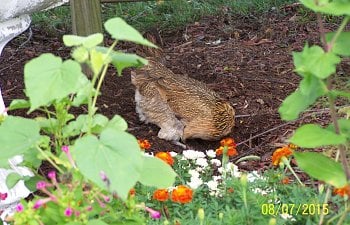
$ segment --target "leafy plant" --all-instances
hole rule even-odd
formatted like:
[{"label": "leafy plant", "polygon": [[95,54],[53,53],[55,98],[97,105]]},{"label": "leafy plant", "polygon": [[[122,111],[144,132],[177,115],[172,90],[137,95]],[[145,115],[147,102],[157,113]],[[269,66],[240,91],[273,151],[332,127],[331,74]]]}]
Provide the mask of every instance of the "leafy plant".
[{"label": "leafy plant", "polygon": [[[286,98],[279,109],[282,119],[287,120],[293,120],[298,118],[299,114],[312,105],[321,97],[327,97],[332,124],[326,127],[322,127],[316,124],[306,124],[297,129],[294,134],[290,139],[291,142],[301,147],[308,148],[313,148],[331,146],[337,147],[337,151],[335,159],[330,158],[325,156],[321,153],[305,152],[299,152],[294,154],[299,167],[312,177],[323,181],[337,188],[350,189],[350,172],[349,163],[347,159],[347,154],[349,146],[350,135],[349,131],[350,125],[350,119],[342,119],[337,115],[335,101],[340,98],[347,102],[350,98],[350,92],[347,90],[342,90],[334,89],[332,83],[337,65],[345,58],[350,56],[350,33],[343,31],[350,19],[350,2],[341,0],[328,1],[306,0],[300,0],[306,7],[317,13],[317,17],[320,28],[320,34],[323,47],[305,45],[304,49],[300,52],[293,52],[293,58],[295,67],[295,71],[302,79],[298,89]],[[337,16],[344,16],[343,20],[336,32],[325,33],[322,20],[321,13]],[[337,224],[342,224],[350,209],[346,203],[340,218],[336,217],[329,220],[339,219]],[[324,202],[327,203],[330,195],[330,189],[328,189]],[[324,216],[323,213],[318,224],[323,224]],[[346,196],[350,195],[350,193],[343,195]]]},{"label": "leafy plant", "polygon": [[[94,34],[87,37],[82,37],[71,35],[66,35],[62,38],[66,46],[73,47],[72,55],[73,59],[64,60],[49,53],[33,59],[25,65],[24,72],[25,93],[28,99],[19,99],[12,101],[9,110],[29,108],[28,113],[36,112],[34,120],[15,116],[7,116],[0,126],[0,137],[1,147],[0,166],[6,166],[9,158],[19,154],[24,154],[24,164],[37,172],[42,160],[48,161],[59,175],[57,179],[52,171],[48,181],[37,173],[34,178],[25,177],[28,186],[34,186],[37,181],[36,188],[45,194],[45,198],[38,196],[33,201],[27,202],[23,201],[14,218],[14,224],[78,224],[143,224],[145,220],[144,214],[137,211],[149,209],[145,206],[137,204],[129,198],[129,192],[137,182],[143,184],[160,188],[171,186],[174,181],[176,174],[167,164],[158,159],[150,159],[142,155],[136,138],[127,132],[127,124],[125,120],[116,114],[111,120],[99,112],[96,104],[105,75],[110,64],[114,65],[120,75],[124,68],[145,65],[148,61],[134,54],[129,54],[113,50],[119,40],[128,41],[152,47],[156,47],[150,42],[143,38],[140,33],[119,18],[107,20],[105,24],[106,31],[116,40],[109,48],[99,46],[103,41],[103,34]],[[87,105],[88,113],[76,116],[70,113],[71,107],[80,107]],[[82,73],[81,64],[85,64],[92,73],[91,79]],[[9,176],[8,185],[14,185],[21,177]],[[154,178],[156,172],[162,178]]]}]

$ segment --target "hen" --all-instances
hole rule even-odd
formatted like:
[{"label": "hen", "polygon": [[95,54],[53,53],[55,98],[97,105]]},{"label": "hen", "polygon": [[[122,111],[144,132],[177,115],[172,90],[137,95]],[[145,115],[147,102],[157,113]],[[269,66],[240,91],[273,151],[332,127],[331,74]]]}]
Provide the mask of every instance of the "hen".
[{"label": "hen", "polygon": [[141,121],[155,124],[161,128],[157,137],[167,140],[173,141],[178,144],[180,139],[184,142],[188,139],[198,138],[206,140],[217,140],[230,133],[234,125],[234,121],[235,111],[231,105],[203,83],[186,75],[175,74],[156,59],[149,56],[147,65],[131,73],[131,82],[136,88],[135,94],[136,110]]}]

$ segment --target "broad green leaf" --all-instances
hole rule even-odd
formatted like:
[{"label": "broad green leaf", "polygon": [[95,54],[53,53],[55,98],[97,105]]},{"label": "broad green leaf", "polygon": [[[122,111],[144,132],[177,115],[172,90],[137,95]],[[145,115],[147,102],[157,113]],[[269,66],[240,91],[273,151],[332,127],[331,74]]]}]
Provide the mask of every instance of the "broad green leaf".
[{"label": "broad green leaf", "polygon": [[294,155],[299,167],[309,175],[314,178],[325,182],[338,188],[345,186],[347,182],[346,176],[341,164],[337,162],[332,159],[325,156],[320,153],[310,152],[305,152],[301,153],[295,152]]},{"label": "broad green leaf", "polygon": [[42,54],[42,55],[32,60],[24,66],[24,75],[26,90],[26,95],[29,97],[31,105],[30,112],[39,107],[46,105],[55,100],[60,100],[72,93],[76,93],[78,90],[79,84],[82,74],[80,65],[76,61],[69,60],[62,62],[62,59],[51,54]]},{"label": "broad green leaf", "polygon": [[26,100],[22,99],[16,99],[14,100],[10,103],[9,110],[13,110],[20,109],[29,108],[30,106],[30,102]]},{"label": "broad green leaf", "polygon": [[13,173],[15,172],[11,173],[6,177],[6,185],[8,189],[11,189],[21,180],[22,176],[21,176],[17,173]]},{"label": "broad green leaf", "polygon": [[[131,67],[140,67],[147,64],[148,62],[147,60],[135,54],[132,54],[120,52],[111,51],[110,56],[112,63],[117,70],[118,71],[118,75],[121,75],[123,69]],[[108,52],[108,48],[104,47],[96,47],[96,50],[105,54]]]},{"label": "broad green leaf", "polygon": [[[350,140],[350,120],[348,119],[338,119],[338,123],[340,132],[340,134],[344,136],[349,140]],[[335,132],[334,124],[330,124],[327,128],[327,129],[333,131],[331,132]]]},{"label": "broad green leaf", "polygon": [[314,95],[318,92],[312,93],[312,95],[311,96],[307,96],[302,94],[300,89],[298,89],[287,97],[282,103],[278,110],[280,114],[282,119],[287,121],[297,119],[300,113],[306,109],[317,100],[317,98],[321,96]]},{"label": "broad green leaf", "polygon": [[104,26],[106,30],[111,36],[117,40],[130,41],[139,44],[152,47],[156,47],[155,45],[146,39],[134,28],[125,22],[123,19],[119,18],[113,18],[108,20],[108,21],[104,23]]},{"label": "broad green leaf", "polygon": [[320,46],[314,46],[310,47],[306,44],[302,52],[293,52],[293,58],[295,67],[295,71],[300,75],[304,77],[311,74],[321,79],[325,79],[336,71],[336,65],[341,61],[339,57],[332,52],[326,53],[324,51]]},{"label": "broad green leaf", "polygon": [[12,157],[16,155],[21,154],[28,150],[37,143],[40,139],[39,129],[39,125],[33,120],[22,118],[21,117],[8,116],[5,120],[0,126],[0,143],[1,150],[0,159],[0,163],[6,163],[7,165],[7,160]]},{"label": "broad green leaf", "polygon": [[[81,76],[78,83],[78,91],[76,95],[73,100],[72,105],[76,107],[80,106],[82,104],[88,104],[88,102],[89,94],[92,89],[92,84],[90,80],[85,77],[87,76]],[[93,93],[94,95],[95,91],[93,88]]]},{"label": "broad green leaf", "polygon": [[[105,116],[101,114],[98,114],[94,115],[92,123],[92,132],[95,133],[100,133],[105,126],[106,126],[109,121],[109,119]],[[86,126],[86,130],[83,131],[87,131],[87,127]]]},{"label": "broad green leaf", "polygon": [[89,58],[89,52],[85,47],[79,46],[80,47],[76,47],[71,54],[73,59],[80,63],[85,63]]},{"label": "broad green leaf", "polygon": [[302,95],[307,96],[308,96],[309,99],[316,99],[326,93],[327,89],[326,85],[324,81],[314,76],[310,75],[306,75],[300,83],[300,91]]},{"label": "broad green leaf", "polygon": [[338,135],[332,131],[325,129],[321,128],[319,125],[311,124],[306,124],[297,129],[294,134],[289,141],[292,143],[305,148],[312,148],[330,145],[344,144],[346,142],[346,138],[344,136]]},{"label": "broad green leaf", "polygon": [[110,129],[115,129],[121,131],[126,131],[128,127],[127,123],[121,116],[117,115],[116,115],[106,124],[105,129],[112,128]]},{"label": "broad green leaf", "polygon": [[123,70],[124,69],[130,67],[139,67],[147,64],[148,62],[147,60],[141,57],[134,54],[123,53],[119,52],[116,52],[111,55],[112,63],[116,68],[120,76]]},{"label": "broad green leaf", "polygon": [[144,162],[142,171],[141,176],[139,180],[143,185],[149,186],[153,186],[157,188],[167,188],[173,185],[173,184],[175,180],[176,174],[172,168],[167,164],[163,161],[157,158],[153,157],[144,157]]},{"label": "broad green leaf", "polygon": [[63,41],[64,43],[67,47],[78,46],[82,45],[86,48],[91,48],[96,46],[102,43],[103,39],[103,35],[100,33],[96,33],[86,37],[73,35],[64,35],[63,37]]},{"label": "broad green leaf", "polygon": [[[342,32],[337,38],[332,49],[333,52],[340,55],[345,56],[350,56],[350,32]],[[326,33],[326,39],[328,43],[331,42],[332,39],[336,32]]]},{"label": "broad green leaf", "polygon": [[82,132],[84,126],[85,126],[87,118],[87,115],[80,114],[75,120],[74,120],[70,122],[65,127],[64,126],[62,130],[63,136],[64,138],[77,136],[78,135]]},{"label": "broad green leaf", "polygon": [[135,184],[139,178],[141,173],[143,160],[142,159],[137,141],[132,135],[122,131],[117,131],[113,129],[107,129],[101,132],[99,140],[96,136],[88,135],[76,141],[73,148],[72,153],[76,160],[77,165],[83,175],[97,184],[102,188],[107,189],[106,185],[102,180],[100,174],[102,172],[106,174],[110,182],[110,191],[116,191],[119,196],[124,200],[126,199],[129,191]]},{"label": "broad green leaf", "polygon": [[86,224],[89,225],[109,225],[107,223],[103,222],[104,221],[97,219],[93,219],[95,220],[88,220],[90,221]]},{"label": "broad green leaf", "polygon": [[324,13],[338,16],[343,15],[350,15],[350,5],[349,1],[343,0],[317,0],[319,1],[311,0],[301,0],[302,4],[316,12],[320,12]]},{"label": "broad green leaf", "polygon": [[25,185],[29,190],[33,192],[37,190],[36,186],[37,182],[42,180],[42,177],[38,176],[33,176],[35,177],[25,177],[25,182],[24,180]]},{"label": "broad green leaf", "polygon": [[47,119],[49,118],[41,117],[37,117],[36,116],[35,121],[37,121],[41,129],[45,131],[47,133],[51,134],[55,133],[56,127],[58,126],[58,122],[57,119],[53,118]]},{"label": "broad green leaf", "polygon": [[104,58],[105,58],[104,54],[94,49],[90,51],[91,57],[91,67],[94,73],[94,74],[98,74],[101,70],[104,64]]}]

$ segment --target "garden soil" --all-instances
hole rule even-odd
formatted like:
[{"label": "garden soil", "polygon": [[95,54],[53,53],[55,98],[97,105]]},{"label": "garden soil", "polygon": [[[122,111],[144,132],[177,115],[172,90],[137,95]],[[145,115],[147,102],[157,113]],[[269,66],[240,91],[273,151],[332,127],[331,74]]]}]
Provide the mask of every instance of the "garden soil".
[{"label": "garden soil", "polygon": [[[293,72],[292,52],[301,50],[307,41],[310,45],[319,42],[319,36],[315,16],[311,15],[299,15],[297,7],[283,7],[279,12],[272,11],[262,16],[232,16],[224,9],[220,16],[212,17],[206,17],[178,30],[159,32],[162,38],[165,61],[165,65],[179,75],[184,74],[204,82],[223,97],[229,101],[236,110],[236,124],[232,132],[229,136],[234,138],[239,145],[237,148],[239,155],[231,159],[234,162],[243,156],[252,155],[262,156],[260,161],[240,163],[240,167],[247,170],[267,168],[271,165],[271,153],[278,147],[284,144],[295,128],[303,122],[313,121],[323,123],[328,120],[327,111],[322,111],[315,108],[303,115],[302,119],[288,123],[280,119],[278,109],[284,98],[296,89],[300,80],[299,76]],[[5,48],[0,60],[0,80],[5,102],[8,106],[12,99],[24,98],[23,70],[26,62],[40,54],[49,52],[67,59],[71,50],[62,44],[62,34],[52,35],[33,26],[31,32],[28,31],[10,42]],[[114,69],[110,69],[103,84],[102,93],[98,101],[99,112],[111,118],[114,114],[119,114],[127,121],[130,133],[141,139],[147,139],[152,143],[151,151],[171,151],[182,152],[182,148],[156,137],[159,130],[157,126],[140,122],[135,111],[134,88],[130,81],[130,69],[124,71],[120,78]],[[218,148],[219,141],[189,140],[186,144],[190,149],[203,151]],[[338,68],[339,79],[343,79],[344,74],[350,74],[350,62],[345,62]],[[129,44],[123,44],[119,47],[128,52],[134,52],[136,47]],[[10,113],[15,115],[28,116],[25,111],[15,111]],[[329,30],[333,30],[337,25],[328,22],[325,27]],[[107,38],[106,44],[111,43]],[[86,108],[79,112],[86,112]]]}]

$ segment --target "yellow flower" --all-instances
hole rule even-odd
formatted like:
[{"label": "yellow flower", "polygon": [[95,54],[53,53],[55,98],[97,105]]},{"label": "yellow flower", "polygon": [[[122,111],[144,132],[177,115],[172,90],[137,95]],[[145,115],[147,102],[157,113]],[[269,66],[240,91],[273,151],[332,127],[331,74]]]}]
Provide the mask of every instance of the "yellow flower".
[{"label": "yellow flower", "polygon": [[293,152],[288,146],[284,146],[284,147],[276,149],[272,156],[272,164],[275,166],[279,165],[279,164],[281,161],[282,157],[286,157],[290,156]]},{"label": "yellow flower", "polygon": [[156,153],[155,157],[156,157],[162,160],[172,166],[174,162],[174,160],[170,154],[169,152],[160,152]]}]

